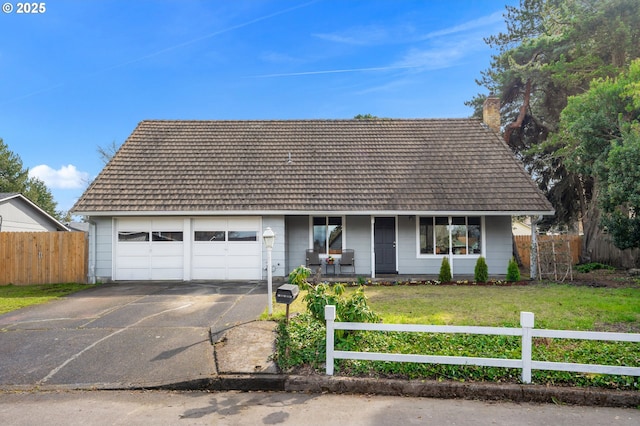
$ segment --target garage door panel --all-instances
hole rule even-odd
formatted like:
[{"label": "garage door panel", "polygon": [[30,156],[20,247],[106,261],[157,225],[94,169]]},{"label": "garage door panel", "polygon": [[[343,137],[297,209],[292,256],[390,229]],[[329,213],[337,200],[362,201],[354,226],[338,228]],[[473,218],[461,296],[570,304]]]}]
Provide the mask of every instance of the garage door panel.
[{"label": "garage door panel", "polygon": [[149,268],[147,267],[142,269],[136,268],[117,268],[115,280],[149,280]]},{"label": "garage door panel", "polygon": [[[184,275],[184,243],[170,240],[183,238],[184,219],[172,218],[118,218],[117,223],[118,236],[116,241],[115,266],[115,279],[120,280],[147,280],[151,279],[164,280],[182,280]],[[136,235],[119,235],[128,233]]]},{"label": "garage door panel", "polygon": [[[216,236],[217,241],[194,241],[192,245],[192,278],[197,279],[260,279],[262,275],[260,266],[262,254],[262,250],[259,232],[262,220],[258,217],[221,217],[219,218],[202,218],[194,219],[193,226],[194,232],[202,232],[202,237],[218,232],[223,234]],[[233,239],[244,239],[239,241]]]}]

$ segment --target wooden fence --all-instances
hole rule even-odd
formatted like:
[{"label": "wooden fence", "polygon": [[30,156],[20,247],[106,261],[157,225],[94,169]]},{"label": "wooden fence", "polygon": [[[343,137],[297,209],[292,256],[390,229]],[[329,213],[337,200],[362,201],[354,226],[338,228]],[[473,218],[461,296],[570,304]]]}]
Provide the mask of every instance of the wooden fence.
[{"label": "wooden fence", "polygon": [[78,283],[86,283],[87,279],[88,257],[88,247],[87,234],[83,232],[0,232],[0,285],[12,284],[17,285],[63,283],[73,282]]},{"label": "wooden fence", "polygon": [[[565,244],[568,241],[572,261],[574,265],[579,263],[582,247],[582,237],[579,235],[562,235],[558,236],[554,235],[539,235],[538,240],[539,244],[542,243],[554,241],[560,244],[561,242]],[[514,236],[514,240],[524,268],[529,269],[530,266],[531,236]]]},{"label": "wooden fence", "polygon": [[[522,369],[521,379],[523,383],[531,383],[531,370],[546,370],[600,374],[640,376],[640,367],[560,362],[538,361],[532,359],[532,339],[536,337],[548,338],[627,342],[640,343],[640,333],[624,333],[534,329],[534,314],[530,312],[521,312],[520,318],[521,328],[466,326],[445,326],[425,325],[335,322],[335,306],[327,305],[325,309],[326,333],[326,375],[334,375],[334,359],[343,359],[443,364],[452,365],[472,365]],[[362,330],[391,332],[465,334],[521,336],[521,359],[489,358],[388,353],[343,351],[335,350],[334,330]]]}]

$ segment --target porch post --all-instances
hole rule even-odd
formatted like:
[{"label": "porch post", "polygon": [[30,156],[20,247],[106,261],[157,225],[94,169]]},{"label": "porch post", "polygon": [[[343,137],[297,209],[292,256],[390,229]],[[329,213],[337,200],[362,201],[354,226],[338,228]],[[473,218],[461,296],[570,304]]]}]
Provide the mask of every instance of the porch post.
[{"label": "porch post", "polygon": [[371,250],[371,277],[375,279],[375,263],[376,265],[375,256],[375,217],[371,215],[371,234],[370,238]]}]

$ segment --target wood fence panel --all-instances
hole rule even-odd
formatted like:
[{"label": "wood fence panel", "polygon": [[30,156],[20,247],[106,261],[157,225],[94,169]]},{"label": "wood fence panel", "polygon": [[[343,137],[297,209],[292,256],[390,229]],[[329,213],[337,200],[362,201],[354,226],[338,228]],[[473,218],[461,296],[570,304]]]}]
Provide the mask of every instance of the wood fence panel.
[{"label": "wood fence panel", "polygon": [[82,232],[0,232],[0,285],[12,284],[19,285],[60,283],[69,282],[86,283],[88,263],[88,243],[87,235]]},{"label": "wood fence panel", "polygon": [[[539,242],[551,241],[555,239],[559,242],[562,239],[568,239],[570,246],[571,254],[574,265],[579,263],[582,247],[582,237],[578,235],[558,236],[550,235],[539,235],[538,238]],[[514,236],[514,240],[524,268],[530,269],[531,236]]]}]

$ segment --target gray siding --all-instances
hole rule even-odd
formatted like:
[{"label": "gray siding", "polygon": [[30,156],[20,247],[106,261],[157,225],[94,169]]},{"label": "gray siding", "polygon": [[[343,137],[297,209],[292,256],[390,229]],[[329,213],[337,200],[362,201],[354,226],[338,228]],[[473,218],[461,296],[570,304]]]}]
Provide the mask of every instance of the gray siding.
[{"label": "gray siding", "polygon": [[96,224],[95,229],[96,234],[95,237],[95,277],[98,282],[103,282],[112,280],[112,265],[113,245],[112,217],[96,217],[91,221]]},{"label": "gray siding", "polygon": [[513,252],[512,243],[511,216],[495,216],[493,217],[487,217],[485,222],[486,232],[486,259],[490,276],[502,276],[506,275],[508,264]]},{"label": "gray siding", "polygon": [[[355,271],[356,275],[371,275],[371,220],[369,216],[348,216],[346,219],[345,234],[345,248],[354,250],[355,262]],[[350,268],[346,271],[352,271]]]},{"label": "gray siding", "polygon": [[[285,221],[284,216],[264,216],[262,219],[262,233],[269,226],[275,234],[275,239],[274,246],[272,250],[272,277],[282,277],[287,274],[286,269],[285,250],[286,240]],[[263,242],[262,246],[263,256],[262,254],[263,264],[263,279],[267,279],[267,271],[268,257],[266,247]]]},{"label": "gray siding", "polygon": [[306,264],[306,255],[305,251],[309,248],[309,216],[287,216],[285,220],[286,244],[287,242],[286,253],[286,268],[287,274],[297,267]]},{"label": "gray siding", "polygon": [[[401,274],[438,276],[443,256],[418,257],[417,238],[418,230],[415,218],[406,216],[398,216],[398,269]],[[485,257],[487,261],[490,276],[505,276],[508,262],[512,254],[511,223],[511,216],[490,216],[485,218],[484,234],[485,242]],[[452,256],[452,262],[453,276],[473,276],[476,262],[478,256]]]}]

